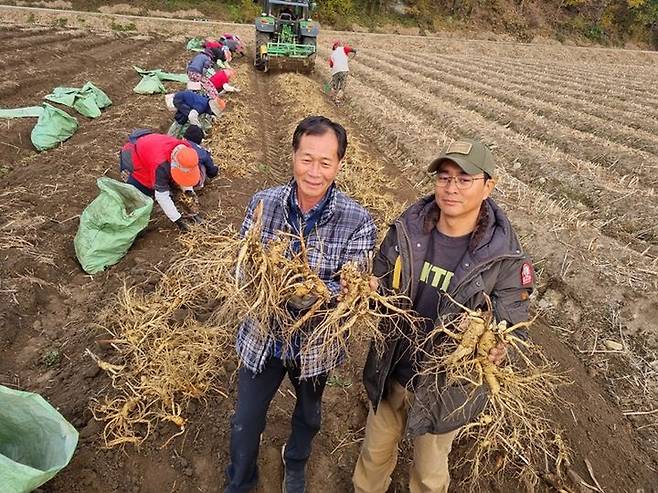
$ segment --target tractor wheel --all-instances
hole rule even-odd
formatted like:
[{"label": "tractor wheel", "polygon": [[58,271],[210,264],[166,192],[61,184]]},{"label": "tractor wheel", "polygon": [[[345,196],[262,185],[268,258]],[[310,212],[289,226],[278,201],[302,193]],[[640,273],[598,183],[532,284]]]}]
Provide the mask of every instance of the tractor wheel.
[{"label": "tractor wheel", "polygon": [[[314,53],[308,57],[304,64],[304,66],[301,71],[305,74],[310,74],[314,72],[315,66],[315,60],[317,53]],[[301,42],[305,45],[311,45],[317,48],[317,39],[314,37],[303,37]]]},{"label": "tractor wheel", "polygon": [[268,55],[261,57],[260,52],[260,47],[267,44],[269,42],[270,38],[269,34],[260,32],[256,32],[256,36],[254,65],[256,69],[260,71],[267,72],[269,67],[268,59]]}]

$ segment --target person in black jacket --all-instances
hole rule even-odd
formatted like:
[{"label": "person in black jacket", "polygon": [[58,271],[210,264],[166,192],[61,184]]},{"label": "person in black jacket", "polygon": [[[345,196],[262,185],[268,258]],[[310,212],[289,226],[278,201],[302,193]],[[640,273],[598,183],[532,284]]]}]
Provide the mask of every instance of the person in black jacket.
[{"label": "person in black jacket", "polygon": [[[442,317],[461,311],[450,298],[471,309],[486,308],[486,295],[492,300],[496,320],[515,324],[528,319],[528,299],[534,284],[533,268],[504,212],[489,196],[495,185],[495,167],[491,150],[476,140],[463,140],[451,144],[445,152],[431,163],[429,171],[435,174],[435,193],[418,201],[402,214],[390,228],[375,258],[374,273],[381,287],[407,295],[413,303],[413,308],[424,320],[424,326],[414,328],[427,333],[441,323]],[[438,386],[434,376],[418,376],[422,364],[407,338],[391,342],[382,355],[371,347],[364,371],[364,383],[370,403],[365,436],[353,477],[355,493],[385,493],[390,483],[390,476],[396,464],[398,442],[404,435],[413,440],[414,455],[409,480],[410,493],[447,493],[449,482],[448,457],[453,441],[461,427],[475,419],[487,403],[487,389],[481,386],[473,393],[461,387]],[[507,349],[502,342],[489,353],[489,360],[500,366],[507,358]]]}]

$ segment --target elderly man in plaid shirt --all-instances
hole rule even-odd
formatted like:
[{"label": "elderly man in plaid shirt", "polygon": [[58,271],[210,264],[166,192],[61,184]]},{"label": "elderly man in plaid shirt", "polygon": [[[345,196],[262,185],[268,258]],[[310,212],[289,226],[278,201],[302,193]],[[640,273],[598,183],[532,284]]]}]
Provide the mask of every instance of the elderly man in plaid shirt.
[{"label": "elderly man in plaid shirt", "polygon": [[[366,210],[338,189],[334,181],[346,151],[347,135],[342,126],[322,116],[310,116],[300,122],[293,135],[293,178],[288,184],[256,193],[250,203],[240,232],[244,235],[252,225],[254,209],[261,200],[264,204],[262,242],[271,241],[279,231],[291,232],[305,237],[310,266],[316,270],[334,296],[340,295],[341,285],[336,275],[347,261],[363,261],[375,246],[376,233],[374,222]],[[260,330],[252,320],[245,320],[238,333],[237,350],[242,364],[239,372],[237,401],[231,425],[230,463],[226,471],[228,480],[225,493],[249,492],[257,484],[257,460],[261,434],[265,428],[267,408],[287,373],[294,388],[297,398],[292,418],[291,434],[282,450],[284,469],[283,491],[287,493],[303,493],[305,489],[305,467],[311,451],[311,442],[321,425],[321,400],[329,372],[342,362],[344,355],[338,347],[310,350],[302,356],[294,349],[284,350],[280,341]],[[316,300],[309,297],[293,300],[289,303],[301,316]]]}]

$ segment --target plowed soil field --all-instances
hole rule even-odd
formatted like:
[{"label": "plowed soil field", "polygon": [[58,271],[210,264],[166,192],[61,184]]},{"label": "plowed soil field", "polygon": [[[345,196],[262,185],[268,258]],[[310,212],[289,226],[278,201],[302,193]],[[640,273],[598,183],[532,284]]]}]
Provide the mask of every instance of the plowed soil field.
[{"label": "plowed soil field", "polygon": [[[475,136],[492,145],[501,174],[494,199],[505,208],[536,266],[539,284],[531,305],[539,317],[530,332],[573,381],[560,392],[567,404],[550,416],[560,425],[573,452],[572,471],[604,492],[658,492],[658,89],[658,53],[340,33],[360,50],[351,62],[346,102],[338,108],[323,95],[322,86],[329,76],[326,47],[337,33],[324,33],[314,76],[255,73],[249,57],[235,61],[241,93],[230,96],[227,110],[214,129],[209,145],[222,172],[199,196],[204,210],[221,213],[222,223],[239,226],[249,197],[257,190],[284,182],[289,175],[291,133],[297,121],[309,114],[323,114],[344,124],[349,134],[348,162],[356,172],[342,182],[371,209],[381,227],[414,199],[433,190],[424,168],[452,138]],[[172,120],[161,96],[140,96],[131,91],[139,80],[132,65],[183,73],[190,56],[181,33],[214,35],[231,29],[251,41],[250,26],[191,25],[156,22],[132,34],[4,21],[0,26],[0,107],[36,106],[56,86],[79,86],[90,80],[107,93],[114,103],[96,121],[77,115],[81,127],[73,137],[56,149],[37,154],[29,141],[34,119],[3,120],[0,136],[0,384],[42,394],[80,431],[80,442],[70,465],[40,490],[47,492],[221,492],[228,451],[229,420],[234,406],[236,357],[228,357],[217,370],[224,395],[212,391],[182,411],[188,422],[185,432],[162,447],[177,430],[174,424],[158,426],[140,447],[105,449],[101,434],[103,425],[92,418],[89,401],[112,392],[110,379],[86,353],[87,349],[109,361],[116,357],[96,319],[124,284],[149,292],[182,248],[177,233],[158,209],[125,258],[102,274],[87,276],[76,261],[73,245],[81,211],[97,196],[96,179],[101,176],[118,177],[117,151],[132,128],[148,127],[165,132]],[[367,348],[355,346],[350,361],[332,376],[324,398],[323,423],[309,466],[308,492],[350,492],[350,478],[362,437],[368,405],[359,379]],[[272,403],[261,447],[259,492],[281,491],[280,447],[287,437],[294,395],[286,383]],[[405,443],[390,491],[407,491],[409,452]],[[525,491],[511,479],[485,487],[492,492]],[[594,491],[570,479],[563,484],[570,491]],[[548,476],[541,491],[558,491]]]}]

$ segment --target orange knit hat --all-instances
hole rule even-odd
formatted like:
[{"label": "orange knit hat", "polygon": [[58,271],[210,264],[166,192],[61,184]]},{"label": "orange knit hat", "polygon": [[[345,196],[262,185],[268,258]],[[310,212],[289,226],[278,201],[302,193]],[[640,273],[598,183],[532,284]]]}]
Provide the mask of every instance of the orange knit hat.
[{"label": "orange knit hat", "polygon": [[173,181],[182,187],[192,187],[198,184],[200,177],[199,160],[197,152],[193,149],[182,144],[180,144],[173,149],[171,155],[171,174]]}]

